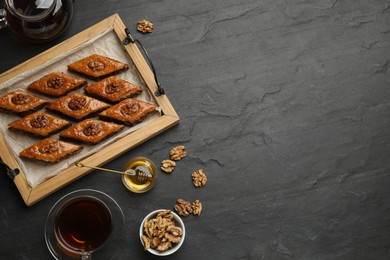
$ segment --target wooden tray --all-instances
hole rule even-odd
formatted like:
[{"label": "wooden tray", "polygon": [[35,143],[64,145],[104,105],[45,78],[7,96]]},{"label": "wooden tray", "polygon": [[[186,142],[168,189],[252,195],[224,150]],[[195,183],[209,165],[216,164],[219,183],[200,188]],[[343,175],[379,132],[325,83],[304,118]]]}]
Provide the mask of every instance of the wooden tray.
[{"label": "wooden tray", "polygon": [[[103,149],[82,160],[85,165],[100,166],[153,137],[166,130],[179,122],[179,118],[165,94],[158,96],[154,96],[155,101],[161,109],[162,115],[148,124],[103,148]],[[117,35],[120,41],[126,38],[125,26],[118,14],[114,14],[106,19],[46,51],[0,75],[0,84],[22,73],[38,66],[49,60],[51,60],[65,52],[73,49],[102,33],[111,30]],[[53,177],[48,179],[34,188],[28,185],[25,173],[21,170],[19,174],[14,178],[14,182],[18,189],[26,205],[30,206],[47,196],[92,171],[90,168],[80,168],[73,165]],[[136,44],[132,43],[123,46],[125,50],[134,64],[137,71],[147,87],[152,94],[156,92],[158,88],[152,71]],[[21,169],[10,148],[4,137],[0,131],[0,156],[5,163],[12,169],[16,168]]]}]

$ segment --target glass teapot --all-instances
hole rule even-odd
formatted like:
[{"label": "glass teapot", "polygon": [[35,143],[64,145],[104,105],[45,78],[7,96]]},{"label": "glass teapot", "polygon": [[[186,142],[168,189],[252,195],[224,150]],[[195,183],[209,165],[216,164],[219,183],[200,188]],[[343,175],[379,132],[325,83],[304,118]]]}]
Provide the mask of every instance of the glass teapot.
[{"label": "glass teapot", "polygon": [[8,27],[12,32],[21,37],[28,40],[38,42],[43,42],[51,40],[62,34],[66,29],[70,23],[73,13],[73,4],[74,0],[5,0],[5,4],[4,9],[0,9],[0,29]]}]

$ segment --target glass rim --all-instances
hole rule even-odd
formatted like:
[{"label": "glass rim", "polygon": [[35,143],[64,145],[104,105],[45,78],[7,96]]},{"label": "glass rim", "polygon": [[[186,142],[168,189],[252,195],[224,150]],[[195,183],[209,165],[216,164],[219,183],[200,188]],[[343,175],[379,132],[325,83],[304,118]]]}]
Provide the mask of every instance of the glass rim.
[{"label": "glass rim", "polygon": [[37,22],[42,20],[49,16],[53,11],[56,5],[56,0],[52,0],[52,2],[50,6],[42,12],[38,14],[34,15],[25,15],[19,12],[16,8],[14,4],[14,0],[5,0],[6,9],[13,15],[17,18],[27,21],[32,22]]}]

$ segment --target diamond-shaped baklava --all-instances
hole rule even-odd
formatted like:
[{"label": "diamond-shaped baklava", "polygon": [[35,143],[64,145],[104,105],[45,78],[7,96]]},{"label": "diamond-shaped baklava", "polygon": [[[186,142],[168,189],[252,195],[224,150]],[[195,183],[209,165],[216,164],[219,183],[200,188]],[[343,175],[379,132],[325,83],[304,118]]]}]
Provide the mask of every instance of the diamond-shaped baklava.
[{"label": "diamond-shaped baklava", "polygon": [[98,80],[110,76],[117,74],[128,69],[129,68],[128,64],[123,63],[119,61],[97,54],[94,54],[68,65],[69,70],[86,76],[95,80]]},{"label": "diamond-shaped baklava", "polygon": [[47,138],[29,147],[19,153],[20,157],[38,161],[41,161],[54,164],[64,159],[76,154],[82,150],[82,146],[77,145],[49,138]]},{"label": "diamond-shaped baklava", "polygon": [[74,93],[67,96],[61,98],[49,104],[46,108],[49,110],[54,111],[63,115],[70,117],[79,121],[89,117],[93,117],[97,113],[109,107],[108,104],[93,98],[78,93]]},{"label": "diamond-shaped baklava", "polygon": [[74,77],[63,73],[53,72],[35,81],[28,86],[27,89],[37,91],[37,92],[51,96],[57,97],[65,95],[71,91],[81,87],[87,84],[87,80],[80,78]]},{"label": "diamond-shaped baklava", "polygon": [[156,110],[156,105],[134,99],[129,98],[123,101],[100,113],[99,114],[99,118],[104,119],[102,120],[110,121],[132,126],[142,121],[143,119]]},{"label": "diamond-shaped baklava", "polygon": [[40,109],[49,103],[48,101],[35,96],[25,91],[21,90],[17,90],[10,92],[5,95],[0,97],[0,109],[4,110],[4,111],[13,113],[22,116],[32,113]]},{"label": "diamond-shaped baklava", "polygon": [[120,125],[112,123],[105,122],[100,120],[92,119],[87,119],[67,129],[60,133],[60,138],[68,140],[74,140],[79,141],[90,144],[97,144],[111,136],[117,133],[123,129],[123,125]]},{"label": "diamond-shaped baklava", "polygon": [[85,87],[84,86],[84,90],[88,95],[102,99],[111,103],[116,103],[127,98],[133,97],[142,93],[142,89],[139,87],[122,79],[112,76],[110,77],[102,80]]},{"label": "diamond-shaped baklava", "polygon": [[36,112],[26,116],[20,119],[8,124],[10,130],[17,132],[22,132],[41,137],[46,137],[56,133],[71,125],[68,121],[53,116],[42,112]]}]

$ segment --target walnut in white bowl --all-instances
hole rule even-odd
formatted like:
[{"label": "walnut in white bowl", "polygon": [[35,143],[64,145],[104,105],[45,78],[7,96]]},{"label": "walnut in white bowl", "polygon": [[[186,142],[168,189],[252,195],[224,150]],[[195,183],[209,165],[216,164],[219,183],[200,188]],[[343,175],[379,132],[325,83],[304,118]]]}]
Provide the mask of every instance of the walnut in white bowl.
[{"label": "walnut in white bowl", "polygon": [[169,210],[160,209],[152,212],[147,215],[142,222],[140,226],[139,233],[140,239],[143,246],[145,250],[155,255],[160,256],[166,256],[172,254],[178,250],[181,246],[184,241],[185,237],[185,227],[183,222],[179,216],[175,213]]}]

